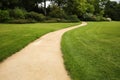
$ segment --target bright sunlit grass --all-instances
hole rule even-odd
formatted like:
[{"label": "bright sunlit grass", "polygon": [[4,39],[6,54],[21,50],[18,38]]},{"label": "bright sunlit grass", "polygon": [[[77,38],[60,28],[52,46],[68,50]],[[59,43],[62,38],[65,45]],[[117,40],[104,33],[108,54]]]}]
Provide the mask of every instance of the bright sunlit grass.
[{"label": "bright sunlit grass", "polygon": [[39,23],[35,24],[0,24],[0,61],[1,61],[6,58],[10,56],[14,53],[20,50],[28,44],[36,39],[49,32],[64,28],[79,24],[80,23]]},{"label": "bright sunlit grass", "polygon": [[88,26],[83,27],[73,30],[70,31],[64,34],[62,41],[62,49],[64,57],[65,64],[68,71],[72,79],[73,80],[120,80],[120,22],[90,22],[89,21]]}]

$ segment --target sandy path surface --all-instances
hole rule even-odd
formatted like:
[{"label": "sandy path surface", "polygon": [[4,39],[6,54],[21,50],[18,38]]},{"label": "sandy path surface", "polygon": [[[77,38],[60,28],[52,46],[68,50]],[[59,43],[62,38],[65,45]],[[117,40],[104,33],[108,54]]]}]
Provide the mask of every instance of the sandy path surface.
[{"label": "sandy path surface", "polygon": [[69,30],[83,26],[87,24],[84,22],[80,25],[68,28],[53,32],[47,34],[42,37],[31,43],[23,49],[10,57],[4,61],[5,62],[0,63],[0,80],[70,80],[70,77],[68,75],[66,70],[65,69],[63,60],[62,55],[60,48],[60,44],[61,38],[63,34],[64,33]]}]

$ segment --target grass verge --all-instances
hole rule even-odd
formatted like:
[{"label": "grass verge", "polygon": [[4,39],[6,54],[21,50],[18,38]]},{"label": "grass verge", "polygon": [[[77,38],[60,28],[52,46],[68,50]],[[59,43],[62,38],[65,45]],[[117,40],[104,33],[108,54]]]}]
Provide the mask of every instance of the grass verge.
[{"label": "grass verge", "polygon": [[0,61],[4,60],[5,59],[10,56],[16,52],[20,50],[28,44],[36,39],[49,32],[64,28],[79,24],[80,23],[38,23],[34,24],[0,24]]},{"label": "grass verge", "polygon": [[120,22],[89,22],[87,26],[72,30],[64,34],[61,44],[62,46],[62,50],[63,52],[66,69],[67,69],[72,79],[73,80],[120,80]]}]

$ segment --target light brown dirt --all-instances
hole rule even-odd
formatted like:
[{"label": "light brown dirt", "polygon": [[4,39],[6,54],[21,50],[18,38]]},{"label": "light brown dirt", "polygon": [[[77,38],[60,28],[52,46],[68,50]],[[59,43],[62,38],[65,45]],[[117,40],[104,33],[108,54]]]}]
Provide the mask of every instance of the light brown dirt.
[{"label": "light brown dirt", "polygon": [[3,62],[0,65],[0,80],[70,80],[70,77],[68,75],[66,70],[65,69],[63,60],[62,55],[60,48],[60,44],[61,38],[63,34],[64,33],[69,30],[83,26],[87,24],[84,22],[80,25],[68,28],[53,32],[49,33],[42,37],[31,43],[23,49],[7,59]]}]

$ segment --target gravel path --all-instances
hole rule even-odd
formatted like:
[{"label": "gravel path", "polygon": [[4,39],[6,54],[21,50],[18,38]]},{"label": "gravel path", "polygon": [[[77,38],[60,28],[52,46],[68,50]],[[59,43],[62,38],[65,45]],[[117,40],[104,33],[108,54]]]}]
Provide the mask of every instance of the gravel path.
[{"label": "gravel path", "polygon": [[86,25],[87,23],[84,22],[80,25],[64,29],[49,33],[40,38],[35,41],[31,43],[23,49],[10,57],[4,61],[5,62],[0,63],[0,80],[70,80],[70,77],[68,75],[66,70],[65,69],[63,60],[62,55],[60,48],[60,43],[62,35],[67,31],[72,30],[70,29],[78,28],[78,27]]}]

